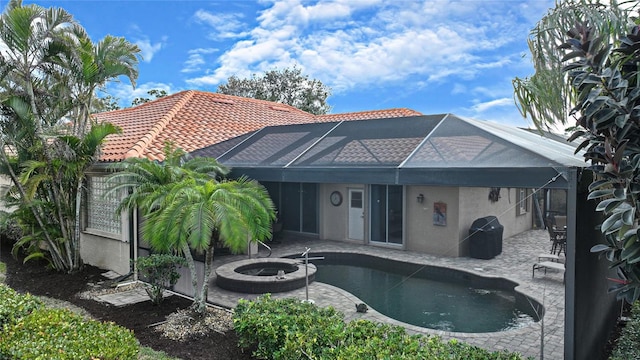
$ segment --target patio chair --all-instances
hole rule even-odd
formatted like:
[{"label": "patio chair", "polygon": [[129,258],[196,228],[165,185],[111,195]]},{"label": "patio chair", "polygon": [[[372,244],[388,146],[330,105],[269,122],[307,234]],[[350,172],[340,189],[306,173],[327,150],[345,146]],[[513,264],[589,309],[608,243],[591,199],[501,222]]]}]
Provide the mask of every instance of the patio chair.
[{"label": "patio chair", "polygon": [[563,273],[563,284],[565,281],[564,273],[565,271],[565,265],[562,263],[554,261],[541,261],[534,263],[532,270],[532,278],[535,277],[535,271],[537,270],[544,269],[546,275],[547,270],[550,269],[560,271]]},{"label": "patio chair", "polygon": [[560,255],[564,250],[566,256],[566,230],[564,227],[560,229],[549,219],[545,220],[545,225],[549,234],[552,244],[550,253]]}]

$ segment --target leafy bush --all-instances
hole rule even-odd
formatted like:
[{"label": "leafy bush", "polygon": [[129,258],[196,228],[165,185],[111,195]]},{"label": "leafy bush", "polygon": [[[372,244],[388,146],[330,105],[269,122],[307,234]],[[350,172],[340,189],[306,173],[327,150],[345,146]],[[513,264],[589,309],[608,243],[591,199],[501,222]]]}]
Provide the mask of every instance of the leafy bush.
[{"label": "leafy bush", "polygon": [[139,344],[131,331],[111,323],[104,323],[92,320],[86,320],[66,309],[38,309],[10,326],[6,326],[0,334],[0,359],[52,359],[67,360],[86,359],[117,360],[137,359],[139,348]]},{"label": "leafy bush", "polygon": [[0,284],[0,329],[6,324],[11,324],[26,316],[35,310],[43,307],[43,303],[38,299],[30,294],[20,294],[11,288],[3,284]]},{"label": "leafy bush", "polygon": [[[267,294],[252,301],[240,300],[234,314],[234,326],[239,338],[239,346],[247,348],[257,344],[257,349],[254,354],[256,357],[274,359],[296,359],[309,358],[302,352],[316,353],[318,348],[329,346],[329,341],[343,331],[344,324],[343,315],[332,308],[321,309],[309,303],[302,302],[296,299],[289,299],[271,300],[271,295]],[[311,339],[308,343],[304,343],[307,339]],[[302,343],[302,347],[297,346]]]},{"label": "leafy bush", "polygon": [[150,284],[144,287],[154,305],[158,305],[162,302],[164,289],[168,288],[176,284],[180,276],[177,271],[179,266],[186,266],[186,260],[180,257],[166,254],[153,254],[149,256],[136,259],[136,266],[140,275]]},{"label": "leafy bush", "polygon": [[268,294],[253,301],[240,300],[234,315],[234,325],[239,338],[239,345],[244,348],[255,347],[254,356],[266,359],[306,359],[310,358],[333,359],[456,359],[495,360],[502,359],[517,360],[522,358],[518,353],[492,352],[452,340],[446,343],[438,337],[427,337],[420,335],[409,335],[404,328],[362,320],[353,321],[348,324],[344,322],[344,315],[331,308],[322,308],[294,299],[283,299],[273,300]]},{"label": "leafy bush", "polygon": [[11,213],[4,211],[0,211],[0,235],[2,239],[6,239],[12,242],[15,242],[22,237],[23,232],[19,225],[16,217]]},{"label": "leafy bush", "polygon": [[623,329],[610,357],[610,360],[640,359],[640,302],[635,302],[632,309],[630,319],[629,321]]}]

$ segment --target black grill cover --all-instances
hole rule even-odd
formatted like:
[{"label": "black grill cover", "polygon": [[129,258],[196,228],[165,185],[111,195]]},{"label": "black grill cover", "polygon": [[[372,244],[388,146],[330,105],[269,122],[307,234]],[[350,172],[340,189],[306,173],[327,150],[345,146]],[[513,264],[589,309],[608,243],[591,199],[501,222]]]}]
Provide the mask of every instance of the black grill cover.
[{"label": "black grill cover", "polygon": [[499,222],[495,216],[486,216],[475,220],[472,224],[469,230],[470,252],[470,257],[481,259],[490,259],[498,255],[502,252],[502,240],[504,227]]}]

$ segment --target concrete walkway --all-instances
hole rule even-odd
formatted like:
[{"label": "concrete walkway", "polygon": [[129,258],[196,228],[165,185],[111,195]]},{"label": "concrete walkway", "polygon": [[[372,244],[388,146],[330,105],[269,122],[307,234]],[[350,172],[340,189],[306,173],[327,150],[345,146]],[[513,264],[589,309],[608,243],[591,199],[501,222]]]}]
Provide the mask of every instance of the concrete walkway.
[{"label": "concrete walkway", "polygon": [[[272,243],[273,253],[270,257],[279,257],[300,254],[308,247],[314,252],[334,252],[367,254],[397,260],[456,269],[488,277],[502,277],[520,284],[515,289],[545,305],[544,328],[544,359],[563,359],[564,323],[564,295],[563,274],[552,270],[539,272],[532,279],[532,266],[537,260],[538,255],[548,253],[551,245],[546,230],[531,230],[503,240],[503,253],[491,260],[440,257],[383,247],[299,237],[283,239],[276,243]],[[465,333],[449,332],[423,328],[403,323],[385,316],[370,308],[367,313],[359,313],[355,311],[355,304],[364,302],[349,293],[336,287],[318,282],[312,282],[309,287],[309,297],[320,307],[331,306],[344,313],[347,320],[358,319],[366,319],[403,326],[411,333],[438,335],[445,339],[455,339],[493,351],[507,350],[521,353],[525,356],[540,357],[541,322],[533,323],[518,329],[492,333]],[[258,295],[232,292],[215,287],[215,272],[210,283],[209,301],[217,305],[230,308],[234,308],[240,298],[253,299]],[[132,291],[122,292],[102,300],[121,304],[140,301],[147,296],[142,288]],[[215,257],[214,267],[234,261],[247,259],[247,255],[227,255]],[[301,299],[306,299],[305,287],[294,291],[272,294],[274,298],[294,297]],[[264,248],[258,256],[265,256]]]}]

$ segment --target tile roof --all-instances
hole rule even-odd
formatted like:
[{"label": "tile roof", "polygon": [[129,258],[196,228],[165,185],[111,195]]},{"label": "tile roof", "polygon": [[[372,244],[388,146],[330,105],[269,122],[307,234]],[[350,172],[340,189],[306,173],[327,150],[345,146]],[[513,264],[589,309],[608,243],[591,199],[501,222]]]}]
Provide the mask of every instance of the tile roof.
[{"label": "tile roof", "polygon": [[163,149],[166,141],[170,141],[187,152],[215,144],[269,126],[337,121],[412,116],[420,113],[407,109],[396,109],[316,116],[287,105],[254,99],[200,91],[188,90],[167,96],[135,107],[108,112],[93,114],[97,122],[110,122],[122,129],[122,133],[107,137],[100,157],[101,161],[119,161],[129,157],[146,157],[152,160],[164,161]]},{"label": "tile roof", "polygon": [[364,120],[388,118],[418,116],[423,115],[422,113],[406,108],[395,108],[393,109],[377,110],[346,113],[320,115],[316,116],[323,121],[339,121]]}]

